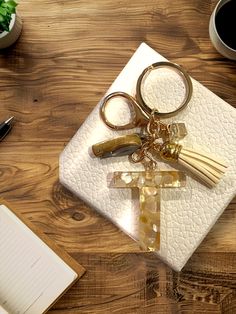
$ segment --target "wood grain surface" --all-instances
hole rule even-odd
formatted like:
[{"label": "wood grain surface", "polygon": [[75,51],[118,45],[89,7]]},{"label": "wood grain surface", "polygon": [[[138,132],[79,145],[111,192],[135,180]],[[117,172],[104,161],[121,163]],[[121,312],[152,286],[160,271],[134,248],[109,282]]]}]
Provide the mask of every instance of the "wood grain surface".
[{"label": "wood grain surface", "polygon": [[141,253],[137,244],[61,186],[58,180],[58,155],[83,122],[142,41],[148,44],[170,60],[183,65],[192,76],[233,106],[236,106],[236,63],[225,59],[215,51],[209,39],[208,31],[209,17],[217,1],[203,0],[151,0],[147,1],[75,0],[51,0],[31,1],[21,0],[18,9],[24,23],[22,35],[16,44],[0,53],[0,115],[1,121],[13,114],[16,118],[14,129],[0,145],[0,197],[4,198],[60,245],[87,269],[87,273],[50,311],[50,313],[102,313],[159,313],[236,314],[236,199],[231,203],[181,272],[177,274],[150,253]]}]

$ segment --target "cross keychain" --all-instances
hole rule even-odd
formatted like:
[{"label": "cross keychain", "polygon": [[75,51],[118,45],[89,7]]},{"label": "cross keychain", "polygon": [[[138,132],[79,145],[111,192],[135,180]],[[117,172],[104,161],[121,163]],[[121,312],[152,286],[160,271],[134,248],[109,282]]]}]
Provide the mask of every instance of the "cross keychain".
[{"label": "cross keychain", "polygon": [[[136,86],[136,99],[127,93],[121,92],[112,93],[105,97],[102,103],[100,110],[101,118],[107,126],[115,130],[123,130],[141,127],[143,131],[139,134],[132,134],[123,136],[93,145],[92,148],[94,155],[101,158],[129,155],[131,161],[136,163],[140,162],[145,166],[145,171],[115,172],[113,176],[112,186],[118,188],[139,188],[140,207],[139,224],[139,242],[141,247],[146,250],[157,251],[160,247],[160,226],[161,188],[172,188],[185,186],[186,182],[185,172],[172,170],[161,171],[156,169],[157,165],[158,159],[170,162],[179,162],[207,185],[212,188],[218,183],[225,171],[226,167],[222,161],[217,160],[211,156],[191,150],[183,148],[178,142],[188,134],[184,123],[177,123],[167,124],[163,123],[161,119],[172,117],[184,109],[190,101],[193,89],[191,79],[182,67],[176,64],[168,62],[157,62],[146,68],[139,77]],[[178,108],[173,111],[164,113],[150,108],[145,101],[142,92],[145,81],[151,72],[163,67],[172,69],[180,75],[184,82],[186,91],[184,100]],[[111,123],[107,117],[106,110],[110,100],[117,97],[122,97],[126,99],[129,107],[135,113],[132,121],[125,125],[118,126]]]}]

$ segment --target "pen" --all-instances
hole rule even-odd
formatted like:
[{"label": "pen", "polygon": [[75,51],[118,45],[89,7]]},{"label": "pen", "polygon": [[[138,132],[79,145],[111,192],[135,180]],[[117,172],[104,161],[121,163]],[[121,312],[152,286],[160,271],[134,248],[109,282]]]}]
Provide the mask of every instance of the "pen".
[{"label": "pen", "polygon": [[1,123],[0,124],[0,141],[4,139],[5,136],[9,133],[12,128],[12,123],[14,118],[13,116],[11,117],[5,121]]}]

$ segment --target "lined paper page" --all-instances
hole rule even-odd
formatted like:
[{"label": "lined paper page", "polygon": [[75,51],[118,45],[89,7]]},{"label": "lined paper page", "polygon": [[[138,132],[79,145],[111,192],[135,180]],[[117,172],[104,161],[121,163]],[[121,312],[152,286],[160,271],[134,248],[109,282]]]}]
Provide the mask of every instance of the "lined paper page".
[{"label": "lined paper page", "polygon": [[12,314],[42,314],[53,302],[76,278],[77,274],[60,258],[18,218],[4,205],[0,205],[0,305],[8,312]]}]

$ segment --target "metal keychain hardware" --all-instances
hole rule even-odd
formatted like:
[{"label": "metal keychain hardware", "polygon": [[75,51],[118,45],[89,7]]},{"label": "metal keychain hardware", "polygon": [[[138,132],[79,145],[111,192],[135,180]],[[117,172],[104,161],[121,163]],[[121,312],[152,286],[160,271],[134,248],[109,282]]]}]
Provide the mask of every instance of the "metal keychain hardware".
[{"label": "metal keychain hardware", "polygon": [[[113,129],[118,130],[132,129],[133,128],[145,125],[147,124],[153,111],[145,102],[142,95],[141,88],[143,81],[144,77],[150,73],[154,70],[160,68],[169,68],[173,70],[183,79],[185,86],[186,92],[185,97],[183,101],[176,110],[169,112],[160,112],[156,109],[154,112],[155,117],[162,118],[168,118],[173,116],[177,114],[185,108],[188,104],[192,96],[193,89],[191,80],[186,71],[180,66],[174,63],[164,61],[162,62],[157,62],[147,67],[141,74],[138,79],[136,86],[136,98],[124,92],[118,91],[119,92],[114,92],[105,97],[101,105],[100,110],[100,114],[103,121],[107,126]],[[110,122],[106,114],[106,110],[110,100],[119,97],[126,98],[127,103],[130,108],[134,113],[134,117],[128,124],[122,125],[115,125]]]},{"label": "metal keychain hardware", "polygon": [[[168,62],[157,62],[146,68],[141,74],[138,79],[136,87],[136,98],[124,92],[114,92],[105,97],[100,108],[100,114],[102,119],[107,126],[115,130],[123,130],[141,127],[141,133],[126,135],[110,140],[99,143],[92,146],[95,156],[102,158],[107,157],[115,157],[129,154],[130,161],[137,163],[141,162],[145,166],[146,171],[131,171],[115,172],[111,186],[118,188],[138,188],[140,196],[139,237],[140,246],[144,249],[154,251],[159,250],[160,246],[160,212],[161,188],[173,188],[185,186],[186,182],[185,174],[181,171],[169,170],[164,171],[155,170],[159,159],[169,162],[178,162],[184,166],[210,187],[214,187],[219,181],[225,171],[226,167],[223,162],[217,160],[207,154],[184,148],[179,142],[188,134],[184,123],[178,123],[166,124],[161,119],[169,118],[177,114],[187,106],[191,98],[193,90],[192,83],[190,78],[183,68],[178,65]],[[177,109],[169,112],[161,112],[156,109],[154,110],[147,105],[142,94],[142,86],[144,77],[150,74],[153,69],[169,67],[178,73],[182,78],[185,84],[186,91],[184,100]],[[117,97],[121,97],[125,98],[130,108],[134,113],[133,119],[128,123],[124,125],[115,125],[109,121],[106,114],[106,110],[110,100]]]}]

